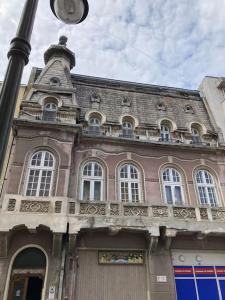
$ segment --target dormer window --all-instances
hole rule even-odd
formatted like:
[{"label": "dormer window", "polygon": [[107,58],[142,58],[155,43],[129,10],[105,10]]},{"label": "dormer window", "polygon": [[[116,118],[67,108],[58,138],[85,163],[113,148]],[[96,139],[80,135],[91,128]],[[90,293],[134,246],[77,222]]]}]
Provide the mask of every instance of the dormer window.
[{"label": "dormer window", "polygon": [[90,134],[92,134],[99,135],[100,133],[100,131],[101,123],[99,119],[95,117],[94,117],[90,119],[89,122],[89,130],[88,130]]},{"label": "dormer window", "polygon": [[50,85],[53,86],[60,86],[60,82],[59,78],[55,77],[54,77],[50,79]]},{"label": "dormer window", "polygon": [[201,142],[199,131],[197,128],[191,128],[191,135],[192,143],[197,144]]},{"label": "dormer window", "polygon": [[57,112],[57,105],[55,103],[51,102],[44,104],[43,115],[42,119],[45,121],[54,121],[56,120]]},{"label": "dormer window", "polygon": [[170,135],[170,131],[169,127],[165,125],[161,125],[160,130],[160,141],[170,141],[171,137]]},{"label": "dormer window", "polygon": [[126,122],[128,121],[124,122],[123,121],[122,128],[122,133],[123,137],[128,138],[133,138],[133,126],[131,122]]}]

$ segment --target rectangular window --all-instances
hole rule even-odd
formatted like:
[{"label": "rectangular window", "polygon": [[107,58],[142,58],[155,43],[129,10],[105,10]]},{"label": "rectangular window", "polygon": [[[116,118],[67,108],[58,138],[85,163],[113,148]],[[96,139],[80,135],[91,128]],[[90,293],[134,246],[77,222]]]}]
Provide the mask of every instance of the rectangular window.
[{"label": "rectangular window", "polygon": [[214,187],[208,187],[207,190],[208,188],[208,193],[209,197],[210,205],[214,207],[217,206],[217,201]]},{"label": "rectangular window", "polygon": [[96,201],[100,201],[101,199],[101,182],[99,181],[94,181],[94,200]]},{"label": "rectangular window", "polygon": [[85,180],[83,183],[83,195],[82,200],[86,201],[90,200],[90,181]]},{"label": "rectangular window", "polygon": [[199,195],[200,199],[200,203],[203,205],[207,204],[207,197],[205,187],[200,186],[199,188],[198,186]]},{"label": "rectangular window", "polygon": [[138,183],[131,183],[131,192],[132,202],[139,202],[139,192]]},{"label": "rectangular window", "polygon": [[174,189],[175,203],[176,204],[182,204],[182,196],[181,187],[179,186],[175,186]]},{"label": "rectangular window", "polygon": [[40,173],[40,170],[30,170],[28,182],[28,187],[26,192],[26,196],[36,196],[38,186],[38,182]]},{"label": "rectangular window", "polygon": [[166,200],[168,205],[169,204],[173,204],[172,193],[171,187],[169,186],[165,186]]},{"label": "rectangular window", "polygon": [[128,184],[128,182],[121,182],[121,201],[126,202],[130,201],[129,200]]}]

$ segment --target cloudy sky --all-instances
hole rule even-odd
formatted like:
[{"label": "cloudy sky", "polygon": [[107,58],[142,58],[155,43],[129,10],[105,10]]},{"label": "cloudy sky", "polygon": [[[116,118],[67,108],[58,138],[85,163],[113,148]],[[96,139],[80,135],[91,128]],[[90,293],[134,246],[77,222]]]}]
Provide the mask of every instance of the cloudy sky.
[{"label": "cloudy sky", "polygon": [[[76,53],[77,64],[72,73],[130,81],[196,89],[204,76],[208,75],[215,76],[225,76],[225,0],[89,0],[90,10],[88,17],[84,22],[78,25],[64,25],[53,16],[49,6],[48,0],[40,0],[32,38],[32,52],[29,64],[24,71],[23,83],[26,83],[32,66],[43,67],[43,53],[50,44],[58,42],[58,37],[63,34],[69,36],[68,47]],[[0,79],[2,81],[7,62],[6,54],[9,47],[10,40],[13,38],[25,0],[0,0]]]}]

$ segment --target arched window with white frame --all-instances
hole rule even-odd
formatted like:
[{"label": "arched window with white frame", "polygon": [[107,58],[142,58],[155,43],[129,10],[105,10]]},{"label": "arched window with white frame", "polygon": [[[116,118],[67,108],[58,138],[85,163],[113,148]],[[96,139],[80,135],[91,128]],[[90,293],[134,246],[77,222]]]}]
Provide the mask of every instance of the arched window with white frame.
[{"label": "arched window with white frame", "polygon": [[137,167],[132,164],[125,164],[120,167],[119,172],[119,191],[120,201],[125,202],[136,203],[141,202],[141,188],[140,175],[138,170]]},{"label": "arched window with white frame", "polygon": [[53,155],[48,151],[38,151],[33,154],[29,162],[26,189],[26,193],[25,191],[26,196],[47,197],[51,195],[52,185],[54,173],[55,165],[55,159]]},{"label": "arched window with white frame", "polygon": [[162,173],[163,188],[164,198],[166,204],[176,205],[180,205],[184,204],[184,193],[181,174],[175,169],[170,167],[169,167],[165,169],[164,169]]},{"label": "arched window with white frame", "polygon": [[160,140],[163,141],[170,141],[171,137],[170,132],[170,128],[167,126],[163,124],[160,126]]},{"label": "arched window with white frame", "polygon": [[199,201],[201,205],[209,205],[213,207],[219,206],[218,205],[218,200],[216,188],[215,181],[212,175],[206,170],[202,170],[204,169],[200,170],[196,173],[196,181],[198,192]]},{"label": "arched window with white frame", "polygon": [[82,170],[81,183],[81,200],[88,201],[102,201],[103,199],[103,189],[104,175],[102,166],[98,163],[94,161],[88,161],[84,166]]}]

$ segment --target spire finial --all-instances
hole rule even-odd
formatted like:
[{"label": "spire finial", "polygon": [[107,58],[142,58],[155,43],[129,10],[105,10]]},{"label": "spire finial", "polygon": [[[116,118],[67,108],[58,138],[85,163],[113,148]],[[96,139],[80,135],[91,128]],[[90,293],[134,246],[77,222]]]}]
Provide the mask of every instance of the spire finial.
[{"label": "spire finial", "polygon": [[59,45],[66,46],[66,44],[68,40],[68,38],[66,36],[62,35],[61,37],[60,35],[59,41]]}]

